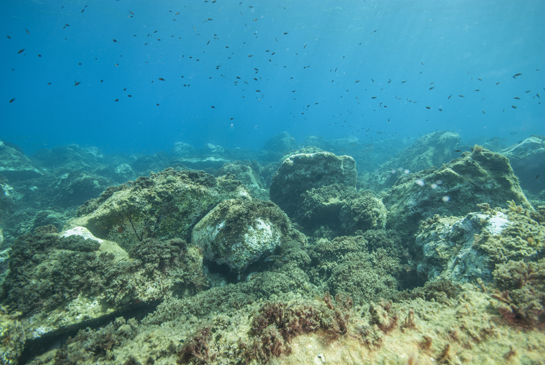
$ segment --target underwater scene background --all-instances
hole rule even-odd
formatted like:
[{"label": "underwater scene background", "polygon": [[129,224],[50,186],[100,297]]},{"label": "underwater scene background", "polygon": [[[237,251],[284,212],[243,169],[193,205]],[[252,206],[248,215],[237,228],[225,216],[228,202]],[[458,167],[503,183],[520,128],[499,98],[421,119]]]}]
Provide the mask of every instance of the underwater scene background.
[{"label": "underwater scene background", "polygon": [[497,364],[544,364],[545,349],[545,115],[541,97],[545,95],[545,4],[541,1],[225,1],[46,1],[6,0],[1,2],[0,186],[0,364]]}]

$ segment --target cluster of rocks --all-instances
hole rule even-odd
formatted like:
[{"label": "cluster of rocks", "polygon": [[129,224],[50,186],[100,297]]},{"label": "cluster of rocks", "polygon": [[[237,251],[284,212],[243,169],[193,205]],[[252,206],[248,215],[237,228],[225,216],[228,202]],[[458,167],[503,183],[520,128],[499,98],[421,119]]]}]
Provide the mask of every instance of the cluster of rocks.
[{"label": "cluster of rocks", "polygon": [[[20,219],[25,225],[13,225],[6,243],[0,230],[0,303],[18,312],[19,324],[8,323],[15,335],[23,331],[28,339],[64,329],[83,328],[91,322],[115,313],[133,310],[138,303],[163,302],[176,305],[206,289],[224,287],[229,281],[237,285],[242,297],[256,299],[248,291],[265,290],[269,294],[293,290],[349,293],[361,302],[394,296],[400,288],[407,289],[433,281],[493,283],[495,270],[513,260],[532,261],[543,259],[545,208],[534,209],[518,182],[530,180],[532,172],[524,164],[542,164],[543,140],[537,135],[499,153],[476,146],[454,158],[454,151],[460,144],[460,136],[453,132],[437,132],[425,136],[386,163],[376,173],[358,173],[356,159],[348,155],[338,155],[315,146],[299,148],[291,135],[284,133],[269,139],[261,155],[263,163],[234,158],[244,156],[244,151],[231,151],[209,144],[200,151],[185,143],[177,143],[171,153],[148,156],[103,156],[97,149],[73,145],[40,151],[29,159],[17,147],[4,142],[0,146],[2,160],[0,210],[13,222]],[[291,283],[266,286],[263,282],[287,279]],[[0,320],[5,321],[13,316],[0,306]],[[537,193],[542,186],[534,181],[527,189]],[[326,143],[310,136],[308,140],[327,148]],[[511,165],[511,160],[522,172],[518,179]],[[275,162],[265,163],[272,155],[278,158]],[[138,177],[143,170],[149,175]]]}]

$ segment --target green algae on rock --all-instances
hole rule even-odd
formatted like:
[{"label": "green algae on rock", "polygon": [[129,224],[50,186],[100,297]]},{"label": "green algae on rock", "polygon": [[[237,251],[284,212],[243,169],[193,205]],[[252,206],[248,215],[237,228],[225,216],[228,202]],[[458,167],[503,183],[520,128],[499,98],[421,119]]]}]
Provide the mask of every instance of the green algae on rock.
[{"label": "green algae on rock", "polygon": [[239,272],[243,270],[250,264],[257,261],[266,254],[271,254],[288,239],[294,239],[306,243],[306,238],[300,233],[293,229],[287,216],[275,203],[255,200],[249,201],[232,199],[222,201],[195,226],[192,233],[192,243],[202,248],[205,258],[220,264],[226,264],[232,270]]},{"label": "green algae on rock", "polygon": [[23,324],[27,338],[35,338],[59,328],[76,325],[85,321],[99,318],[112,312],[129,308],[136,303],[162,299],[167,296],[180,296],[193,294],[203,288],[205,281],[202,271],[202,256],[197,248],[188,246],[182,239],[173,239],[163,242],[153,239],[147,239],[134,245],[129,255],[114,242],[98,239],[81,226],[58,235],[54,226],[38,228],[35,235],[22,235],[13,247],[10,256],[9,273],[3,285],[3,300],[11,309],[21,312]]},{"label": "green algae on rock", "polygon": [[216,178],[201,171],[177,171],[170,168],[156,174],[150,174],[150,177],[140,177],[134,182],[107,189],[99,198],[88,201],[78,211],[79,216],[67,223],[68,228],[79,226],[86,227],[97,237],[114,241],[127,250],[132,245],[147,238],[156,238],[162,240],[173,238],[181,238],[189,241],[192,228],[216,205],[222,200],[234,198],[250,198],[250,194],[246,188],[231,176]]},{"label": "green algae on rock", "polygon": [[450,216],[463,216],[475,210],[477,203],[486,203],[492,206],[507,207],[507,201],[511,200],[531,210],[532,208],[522,191],[507,158],[502,155],[488,151],[476,145],[471,152],[465,152],[458,158],[453,160],[439,168],[435,167],[412,174],[408,174],[400,178],[391,189],[383,200],[389,212],[387,227],[398,230],[402,234],[409,236],[415,233],[421,220],[433,217],[435,214]]},{"label": "green algae on rock", "polygon": [[390,188],[406,170],[412,172],[416,172],[433,167],[438,167],[445,163],[453,158],[457,147],[461,141],[461,137],[458,133],[450,131],[439,131],[423,135],[416,142],[399,153],[393,158],[382,164],[376,173],[367,173],[362,176],[359,183],[367,188],[371,188],[374,190],[380,190]]},{"label": "green algae on rock", "polygon": [[260,166],[256,163],[254,164],[246,163],[239,161],[225,164],[217,171],[216,176],[222,176],[228,174],[234,175],[236,179],[243,183],[247,189],[252,193],[252,197],[263,200],[269,200],[269,194],[268,190],[264,189],[264,182],[262,177],[260,177],[258,172],[253,169]]},{"label": "green algae on rock", "polygon": [[301,195],[312,188],[318,188],[333,184],[339,184],[355,188],[357,175],[356,164],[353,158],[349,156],[337,156],[332,153],[327,152],[303,153],[292,154],[284,160],[277,172],[273,177],[270,189],[270,194],[271,200],[275,203],[291,217],[295,214],[302,199]]},{"label": "green algae on rock", "polygon": [[533,261],[545,256],[545,228],[542,224],[545,220],[545,210],[528,210],[516,205],[511,201],[508,209],[491,209],[488,204],[481,204],[482,213],[469,213],[464,218],[454,217],[441,217],[437,215],[421,223],[420,229],[416,238],[414,248],[420,258],[417,262],[419,273],[430,280],[445,279],[455,282],[469,282],[479,279],[485,282],[493,282],[492,274],[497,264],[503,264],[510,260],[517,260]]}]

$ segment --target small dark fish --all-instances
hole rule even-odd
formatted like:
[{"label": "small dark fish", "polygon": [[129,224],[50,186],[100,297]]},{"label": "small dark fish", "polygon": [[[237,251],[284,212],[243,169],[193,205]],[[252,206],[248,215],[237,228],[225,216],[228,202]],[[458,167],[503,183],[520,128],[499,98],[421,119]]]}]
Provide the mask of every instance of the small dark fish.
[{"label": "small dark fish", "polygon": [[514,106],[513,104],[512,108],[516,109],[517,107],[518,106]]},{"label": "small dark fish", "polygon": [[25,49],[22,49],[18,51],[18,54],[22,54],[20,53],[24,52]]},{"label": "small dark fish", "polygon": [[119,42],[115,39],[113,39],[113,42]]},{"label": "small dark fish", "polygon": [[359,83],[360,81],[361,80],[356,80],[355,83]]},{"label": "small dark fish", "polygon": [[75,86],[77,86],[82,82],[79,82],[75,81]]},{"label": "small dark fish", "polygon": [[10,103],[12,103],[15,99],[16,98],[12,98],[9,102]]},{"label": "small dark fish", "polygon": [[514,99],[520,100],[520,97],[514,97]]},{"label": "small dark fish", "polygon": [[116,102],[117,102],[120,100],[118,99],[113,100]]},{"label": "small dark fish", "polygon": [[464,95],[459,95],[459,97],[464,97]]},{"label": "small dark fish", "polygon": [[211,108],[215,108],[215,106],[211,106]]},{"label": "small dark fish", "polygon": [[160,106],[157,102],[156,106]]},{"label": "small dark fish", "polygon": [[7,37],[8,39],[12,39],[11,38],[8,34]]},{"label": "small dark fish", "polygon": [[539,179],[540,175],[537,175],[535,179],[535,180]]},{"label": "small dark fish", "polygon": [[131,11],[129,9],[129,13],[133,15],[136,15]]},{"label": "small dark fish", "polygon": [[434,87],[430,87],[429,90],[435,89],[434,88]]},{"label": "small dark fish", "polygon": [[444,110],[441,109],[437,109],[442,112]]},{"label": "small dark fish", "polygon": [[28,33],[26,34],[30,34],[28,30],[28,29],[25,28],[25,31]]},{"label": "small dark fish", "polygon": [[84,11],[84,9],[82,9],[81,12],[82,14]]},{"label": "small dark fish", "polygon": [[288,261],[288,259],[286,257],[278,255],[271,255],[264,259],[265,262],[273,262],[284,261]]},{"label": "small dark fish", "polygon": [[53,83],[50,82],[48,83],[47,84],[47,85],[51,85]]},{"label": "small dark fish", "polygon": [[407,80],[404,80],[400,83],[405,83],[406,81]]},{"label": "small dark fish", "polygon": [[104,80],[100,80],[101,84],[103,81]]},{"label": "small dark fish", "polygon": [[449,99],[452,97],[452,93],[448,98]]},{"label": "small dark fish", "polygon": [[252,57],[254,55],[248,55],[248,57]]},{"label": "small dark fish", "polygon": [[426,109],[432,109],[428,106],[426,106]]},{"label": "small dark fish", "polygon": [[527,93],[531,92],[531,90],[527,90],[527,91],[524,92]]},{"label": "small dark fish", "polygon": [[374,79],[370,79],[372,80],[373,83],[374,81]]},{"label": "small dark fish", "polygon": [[132,95],[127,95],[128,97],[132,97]]},{"label": "small dark fish", "polygon": [[539,99],[540,97],[540,96],[537,92],[536,95]]},{"label": "small dark fish", "polygon": [[160,81],[165,81],[165,79],[163,78],[159,78]]},{"label": "small dark fish", "polygon": [[41,54],[38,54],[38,57],[42,57]]},{"label": "small dark fish", "polygon": [[520,73],[518,73],[514,75],[513,77],[515,80],[517,76],[521,76],[523,74]]},{"label": "small dark fish", "polygon": [[482,79],[480,78],[477,79],[480,81],[482,81]]},{"label": "small dark fish", "polygon": [[372,97],[372,99],[376,99],[376,97]]},{"label": "small dark fish", "polygon": [[462,151],[458,149],[459,150],[455,150],[455,152],[460,153]]},{"label": "small dark fish", "polygon": [[479,89],[474,90],[477,92],[481,90]]},{"label": "small dark fish", "polygon": [[289,33],[285,32],[282,34],[286,35]]},{"label": "small dark fish", "polygon": [[482,111],[483,114],[486,114],[485,111]]}]

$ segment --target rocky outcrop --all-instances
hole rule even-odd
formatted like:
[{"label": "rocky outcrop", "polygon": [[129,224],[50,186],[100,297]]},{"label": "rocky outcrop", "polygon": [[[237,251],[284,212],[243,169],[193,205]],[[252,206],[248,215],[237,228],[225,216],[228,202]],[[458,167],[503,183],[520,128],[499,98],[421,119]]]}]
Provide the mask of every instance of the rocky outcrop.
[{"label": "rocky outcrop", "polygon": [[410,236],[415,233],[421,220],[429,218],[435,215],[458,216],[463,216],[475,210],[478,203],[486,203],[492,206],[506,207],[509,200],[521,205],[528,209],[533,209],[522,191],[507,158],[502,155],[486,150],[479,146],[475,146],[471,152],[465,152],[458,158],[438,168],[432,168],[401,177],[391,189],[383,200],[389,212],[388,219],[388,227]]},{"label": "rocky outcrop", "polygon": [[136,181],[115,187],[110,187],[98,198],[89,201],[78,210],[78,217],[68,222],[68,227],[81,226],[86,227],[97,237],[114,241],[126,248],[147,238],[155,238],[164,240],[174,238],[190,239],[192,229],[198,222],[204,216],[222,200],[236,198],[250,198],[250,193],[242,184],[231,176],[216,178],[201,171],[179,171],[168,169],[156,174],[152,174],[148,177],[140,177]]},{"label": "rocky outcrop", "polygon": [[511,260],[516,261],[534,261],[545,255],[542,251],[545,246],[545,229],[541,223],[545,220],[545,209],[538,212],[526,209],[511,202],[507,209],[491,209],[488,204],[481,204],[481,213],[472,212],[463,217],[441,217],[437,215],[423,222],[416,237],[414,248],[416,255],[416,262],[418,273],[429,280],[447,280],[458,283],[471,282],[478,279],[488,283],[493,281],[493,272],[497,265],[506,263]]},{"label": "rocky outcrop", "polygon": [[323,187],[328,185],[337,184],[343,185],[355,189],[357,175],[356,164],[353,158],[349,156],[337,156],[332,153],[326,152],[318,152],[306,153],[304,149],[299,153],[293,154],[285,159],[276,173],[273,177],[270,189],[270,194],[271,200],[277,204],[290,216],[294,216],[303,199],[302,194],[311,189]]}]

